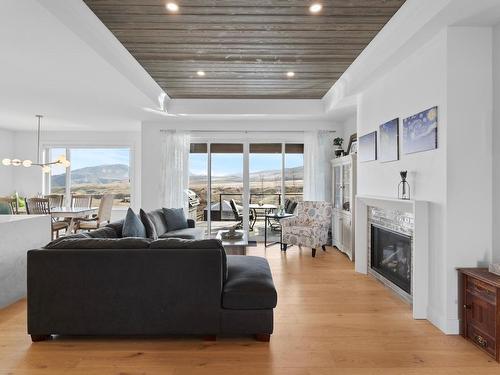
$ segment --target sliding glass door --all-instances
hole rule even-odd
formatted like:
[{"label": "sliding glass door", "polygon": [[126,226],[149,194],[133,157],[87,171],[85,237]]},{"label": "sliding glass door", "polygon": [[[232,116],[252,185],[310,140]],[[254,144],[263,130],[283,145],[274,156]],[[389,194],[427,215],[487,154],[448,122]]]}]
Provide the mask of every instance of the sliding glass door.
[{"label": "sliding glass door", "polygon": [[263,241],[266,229],[270,237],[276,237],[277,233],[271,230],[269,221],[266,215],[277,210],[281,203],[282,179],[282,143],[253,143],[249,145],[249,175],[250,203],[249,207],[252,219],[250,224],[249,239],[257,241]]},{"label": "sliding glass door", "polygon": [[243,213],[244,209],[243,204],[243,190],[244,186],[243,179],[243,144],[230,143],[210,144],[211,166],[210,170],[211,180],[211,207],[210,211],[211,225],[211,233],[214,237],[219,230],[229,229],[231,227],[236,226],[241,229],[243,228]]},{"label": "sliding glass door", "polygon": [[206,228],[206,236],[215,237],[218,231],[235,226],[249,229],[249,241],[264,241],[265,231],[270,242],[278,240],[280,232],[275,220],[268,220],[265,215],[277,211],[284,203],[286,198],[297,201],[302,201],[303,183],[303,145],[287,143],[210,143],[192,143],[190,155],[190,177],[188,193],[190,208],[189,216],[197,221],[197,227]]},{"label": "sliding glass door", "polygon": [[203,143],[192,143],[190,148],[189,167],[190,165],[189,176],[188,198],[189,214],[189,218],[195,220],[197,227],[204,229],[205,235],[209,235],[207,206],[209,201],[208,192],[208,184],[209,180],[208,169],[208,145]]},{"label": "sliding glass door", "polygon": [[304,144],[285,144],[284,173],[285,197],[291,200],[298,202],[302,201],[303,196],[304,157]]}]

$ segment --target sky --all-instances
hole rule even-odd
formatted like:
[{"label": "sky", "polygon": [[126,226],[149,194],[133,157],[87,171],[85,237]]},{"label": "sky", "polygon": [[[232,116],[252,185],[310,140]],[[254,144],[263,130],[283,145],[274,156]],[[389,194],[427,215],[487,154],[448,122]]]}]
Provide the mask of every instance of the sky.
[{"label": "sky", "polygon": [[[128,148],[121,148],[99,149],[95,148],[85,149],[79,149],[71,149],[71,169],[74,170],[86,167],[108,164],[122,164],[129,165],[130,161]],[[243,158],[243,154],[212,154],[212,175],[219,176],[242,174]],[[281,169],[281,154],[250,154],[250,173],[268,170],[277,170]],[[190,170],[191,174],[199,175],[207,173],[207,154],[190,154]],[[285,168],[293,168],[303,165],[303,154],[286,154],[285,159]],[[53,148],[50,157],[54,160],[63,153],[65,149]],[[55,167],[52,174],[64,173],[64,168]]]},{"label": "sky", "polygon": [[[95,148],[85,149],[78,149],[71,149],[71,169],[74,170],[86,167],[95,166],[106,164],[123,164],[129,166],[130,161],[129,148],[119,148],[99,149]],[[64,153],[64,149],[56,148],[51,149],[51,159],[54,160]],[[57,167],[53,169],[53,174],[65,173],[64,168]]]},{"label": "sky", "polygon": [[[212,175],[216,176],[235,175],[242,174],[243,158],[243,154],[212,154]],[[281,170],[281,154],[250,154],[250,173],[268,170]],[[206,175],[207,171],[207,154],[190,154],[190,174],[199,175]],[[286,154],[285,161],[285,168],[291,168],[303,166],[303,154]]]}]

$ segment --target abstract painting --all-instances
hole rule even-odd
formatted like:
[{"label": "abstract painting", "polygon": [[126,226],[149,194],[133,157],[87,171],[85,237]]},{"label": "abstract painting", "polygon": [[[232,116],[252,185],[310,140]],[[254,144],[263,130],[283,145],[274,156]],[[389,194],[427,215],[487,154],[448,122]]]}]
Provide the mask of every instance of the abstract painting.
[{"label": "abstract painting", "polygon": [[379,126],[380,141],[379,146],[380,147],[379,154],[379,160],[382,162],[386,162],[399,160],[399,119],[394,119]]},{"label": "abstract painting", "polygon": [[358,153],[360,162],[364,162],[377,160],[377,131],[373,132],[360,137],[358,141]]},{"label": "abstract painting", "polygon": [[437,136],[438,114],[438,107],[433,107],[403,120],[403,149],[405,154],[408,154],[425,151],[432,150],[437,148]]}]

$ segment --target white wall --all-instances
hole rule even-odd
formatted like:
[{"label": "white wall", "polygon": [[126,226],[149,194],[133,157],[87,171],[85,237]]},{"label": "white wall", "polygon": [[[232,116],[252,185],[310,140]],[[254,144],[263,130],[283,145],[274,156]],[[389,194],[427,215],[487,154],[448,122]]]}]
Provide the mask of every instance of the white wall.
[{"label": "white wall", "polygon": [[493,147],[493,165],[492,167],[493,175],[493,258],[494,262],[500,262],[500,193],[499,189],[500,185],[500,25],[497,25],[493,30],[493,81],[494,87],[493,116],[494,116],[492,133]]},{"label": "white wall", "polygon": [[161,207],[161,159],[162,155],[160,129],[176,129],[196,131],[192,136],[214,141],[229,140],[242,142],[247,141],[259,141],[264,142],[272,140],[277,141],[303,141],[303,131],[319,129],[327,129],[335,132],[330,134],[332,138],[338,135],[343,136],[342,126],[331,121],[303,120],[298,121],[271,119],[262,118],[245,120],[238,119],[213,121],[186,119],[176,119],[172,118],[160,123],[156,122],[143,122],[142,127],[142,186],[141,191],[142,195],[141,202],[144,209],[149,210]]},{"label": "white wall", "polygon": [[[15,167],[9,166],[4,166],[0,164],[0,196],[10,195],[14,192],[13,169]],[[0,161],[4,158],[15,158],[13,141],[14,139],[14,133],[8,130],[0,129]]]},{"label": "white wall", "polygon": [[400,180],[399,171],[409,170],[409,182],[411,186],[413,198],[430,202],[430,234],[430,285],[434,285],[429,292],[431,316],[445,316],[445,307],[442,302],[446,296],[444,272],[444,250],[446,246],[444,231],[445,227],[446,193],[446,115],[446,49],[447,35],[443,31],[387,75],[383,77],[360,95],[358,113],[358,137],[378,129],[378,126],[399,116],[401,122],[403,118],[437,105],[439,120],[438,139],[439,149],[432,151],[408,155],[401,153],[399,161],[386,163],[374,162],[358,163],[358,193],[378,196],[397,197],[397,188]]},{"label": "white wall", "polygon": [[355,112],[354,114],[350,116],[343,121],[341,122],[342,132],[342,136],[344,140],[344,142],[343,147],[345,151],[347,151],[349,143],[350,136],[355,133],[357,133],[357,115]]},{"label": "white wall", "polygon": [[[488,266],[492,258],[492,106],[493,95],[492,74],[492,29],[488,27],[452,27],[448,29],[447,60],[447,124],[447,158],[446,162],[447,188],[447,237],[446,259],[447,271],[447,314],[448,330],[454,330],[450,323],[458,319],[458,287],[456,267],[467,267]],[[468,144],[472,146],[474,152],[468,153]]]},{"label": "white wall", "polygon": [[[429,319],[446,333],[458,333],[457,278],[455,267],[464,266],[476,266],[491,258],[491,147],[488,143],[491,127],[491,31],[487,28],[448,28],[439,33],[405,60],[358,95],[358,137],[378,129],[379,125],[396,117],[402,119],[433,106],[438,106],[438,149],[425,152],[407,155],[401,150],[400,160],[388,163],[374,162],[360,163],[358,167],[358,193],[390,197],[397,197],[397,186],[400,180],[399,171],[408,170],[413,199],[430,201],[429,243]],[[473,152],[468,153],[469,145],[473,148]]]},{"label": "white wall", "polygon": [[[78,146],[119,147],[117,146],[129,147],[131,150],[131,169],[132,191],[131,204],[134,209],[140,207],[141,171],[141,134],[138,132],[119,132],[71,131],[51,131],[49,132],[43,132],[41,138],[41,148],[55,146],[65,147]],[[20,167],[14,170],[13,184],[16,191],[23,196],[31,196],[42,193],[43,181],[43,177],[40,168],[36,167],[27,168]],[[24,159],[29,159],[36,161],[37,157],[36,142],[36,132],[14,132],[14,144],[15,154]],[[114,212],[113,219],[119,218],[119,212]]]}]

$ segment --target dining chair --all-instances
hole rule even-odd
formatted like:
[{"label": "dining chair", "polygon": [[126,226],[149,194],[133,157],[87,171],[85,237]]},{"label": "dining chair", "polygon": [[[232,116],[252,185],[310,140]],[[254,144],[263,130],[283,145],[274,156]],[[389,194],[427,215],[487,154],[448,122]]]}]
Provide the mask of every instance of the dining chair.
[{"label": "dining chair", "polygon": [[[238,223],[236,228],[242,228],[243,226],[243,216],[240,212],[238,207],[234,199],[230,199],[230,205],[235,219]],[[251,232],[253,229],[254,213],[251,211],[249,214],[250,230]]]},{"label": "dining chair", "polygon": [[[51,211],[49,201],[49,199],[43,198],[27,198],[25,199],[27,214],[32,215],[51,215]],[[51,225],[52,239],[54,239],[54,235],[55,233],[55,238],[59,238],[59,231],[68,228],[69,224],[64,221],[58,221],[51,217]]]},{"label": "dining chair", "polygon": [[64,195],[60,194],[47,194],[49,195],[45,195],[44,198],[48,199],[50,208],[59,207],[63,207]]},{"label": "dining chair", "polygon": [[92,195],[86,194],[73,194],[71,197],[71,207],[74,208],[89,208],[91,207],[92,199]]},{"label": "dining chair", "polygon": [[77,229],[91,231],[89,230],[98,229],[102,224],[110,222],[114,198],[114,194],[104,194],[101,198],[97,216],[89,218],[78,219]]},{"label": "dining chair", "polygon": [[2,214],[7,214],[14,215],[18,214],[18,207],[17,200],[16,198],[8,197],[0,197],[0,207],[1,205],[0,212],[2,207],[5,211],[6,212]]}]

